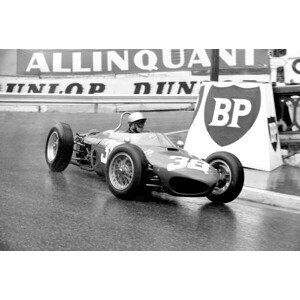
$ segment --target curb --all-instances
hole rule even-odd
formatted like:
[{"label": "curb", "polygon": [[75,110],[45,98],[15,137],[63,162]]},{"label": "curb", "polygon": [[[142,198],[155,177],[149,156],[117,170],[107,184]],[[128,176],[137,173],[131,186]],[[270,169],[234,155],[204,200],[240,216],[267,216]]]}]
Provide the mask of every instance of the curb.
[{"label": "curb", "polygon": [[[300,197],[293,195],[284,194],[265,190],[249,187],[245,186],[239,196],[232,202],[235,202],[239,200],[244,201],[266,205],[274,207],[300,211]],[[185,197],[178,197],[163,193],[153,192],[153,195],[158,198],[165,200],[176,200],[180,199],[185,202],[195,204],[201,204],[203,199],[207,199],[204,197],[195,198]],[[206,201],[210,202],[209,200]]]},{"label": "curb", "polygon": [[238,198],[242,200],[258,203],[272,206],[284,208],[288,209],[299,210],[300,212],[300,197],[298,196],[269,191],[250,187],[244,187],[241,193]]}]

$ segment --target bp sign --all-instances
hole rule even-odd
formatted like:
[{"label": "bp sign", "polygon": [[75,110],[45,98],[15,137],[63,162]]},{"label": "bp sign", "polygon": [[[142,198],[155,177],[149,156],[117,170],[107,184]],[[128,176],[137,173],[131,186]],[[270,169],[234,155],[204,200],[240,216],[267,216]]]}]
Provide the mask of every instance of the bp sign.
[{"label": "bp sign", "polygon": [[261,105],[261,97],[259,88],[241,88],[235,85],[227,87],[222,87],[212,86],[207,96],[207,100],[205,104],[205,110],[204,115],[206,128],[212,139],[220,146],[227,146],[237,141],[247,133],[256,121]]},{"label": "bp sign", "polygon": [[191,126],[189,130],[185,146],[185,149],[194,155],[201,158],[205,158],[212,153],[218,151],[226,151],[235,154],[241,161],[244,167],[270,171],[276,168],[282,164],[282,159],[279,144],[272,87],[270,84],[254,83],[209,82],[205,82],[200,89],[199,97]]}]

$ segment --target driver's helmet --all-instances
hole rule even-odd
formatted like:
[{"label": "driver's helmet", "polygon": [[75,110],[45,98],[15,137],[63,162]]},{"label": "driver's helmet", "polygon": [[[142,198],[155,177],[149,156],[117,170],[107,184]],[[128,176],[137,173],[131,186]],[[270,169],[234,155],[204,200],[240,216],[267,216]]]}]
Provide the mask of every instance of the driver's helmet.
[{"label": "driver's helmet", "polygon": [[133,123],[136,123],[140,121],[141,122],[145,123],[146,119],[147,120],[141,112],[135,112],[131,114],[130,114],[128,118],[128,121],[129,125]]}]

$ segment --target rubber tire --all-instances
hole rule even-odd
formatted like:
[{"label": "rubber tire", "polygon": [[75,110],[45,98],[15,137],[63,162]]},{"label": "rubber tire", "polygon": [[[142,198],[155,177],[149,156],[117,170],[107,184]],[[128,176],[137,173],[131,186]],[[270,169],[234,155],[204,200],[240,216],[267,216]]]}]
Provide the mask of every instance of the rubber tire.
[{"label": "rubber tire", "polygon": [[210,164],[214,160],[219,159],[217,160],[222,160],[229,166],[232,175],[232,179],[226,191],[222,194],[217,195],[212,193],[206,198],[217,204],[221,204],[230,202],[237,198],[241,191],[243,187],[244,183],[244,170],[242,165],[239,159],[234,155],[230,153],[226,152],[216,152],[207,157],[206,161]]},{"label": "rubber tire", "polygon": [[[45,155],[46,161],[51,171],[56,172],[60,172],[64,171],[69,164],[72,156],[74,143],[73,134],[71,128],[68,124],[63,123],[59,123],[52,127],[52,128],[49,133],[47,138],[45,150]],[[47,155],[47,147],[49,139],[51,135],[54,131],[57,132],[59,138],[58,149],[55,159],[51,162],[49,162]]]},{"label": "rubber tire", "polygon": [[[146,157],[144,153],[138,146],[130,144],[123,144],[118,146],[113,150],[109,156],[106,166],[106,181],[108,185],[109,189],[112,193],[114,195],[118,198],[126,200],[134,200],[140,193],[140,192],[144,190],[145,182],[144,183],[146,164],[147,166],[147,161]],[[133,162],[135,171],[133,175],[133,179],[131,183],[127,188],[123,190],[119,190],[114,187],[111,183],[109,177],[109,168],[112,161],[116,154],[121,153],[119,152],[124,152],[130,156]]]}]

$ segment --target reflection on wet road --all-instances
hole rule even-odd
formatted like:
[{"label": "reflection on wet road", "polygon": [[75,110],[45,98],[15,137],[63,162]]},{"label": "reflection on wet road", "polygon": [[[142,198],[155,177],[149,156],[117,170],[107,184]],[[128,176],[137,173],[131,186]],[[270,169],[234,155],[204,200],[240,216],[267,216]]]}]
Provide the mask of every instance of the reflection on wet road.
[{"label": "reflection on wet road", "polygon": [[[2,113],[0,117],[1,133],[0,166],[1,170],[0,175],[0,250],[7,250],[300,250],[300,214],[245,202],[238,200],[226,206],[214,206],[205,199],[181,199],[166,197],[148,200],[141,198],[134,201],[126,201],[117,199],[109,192],[104,179],[93,173],[89,173],[70,165],[64,173],[50,173],[44,160],[44,145],[47,133],[51,126],[59,120],[68,122],[75,130],[97,128],[105,130],[116,125],[118,117],[110,118],[101,115],[45,114]],[[163,132],[178,130],[189,123],[190,112],[147,114],[154,125],[149,124],[150,129],[158,130],[155,124],[159,124]],[[178,125],[178,119],[184,120]],[[161,119],[167,120],[162,125]]]}]

